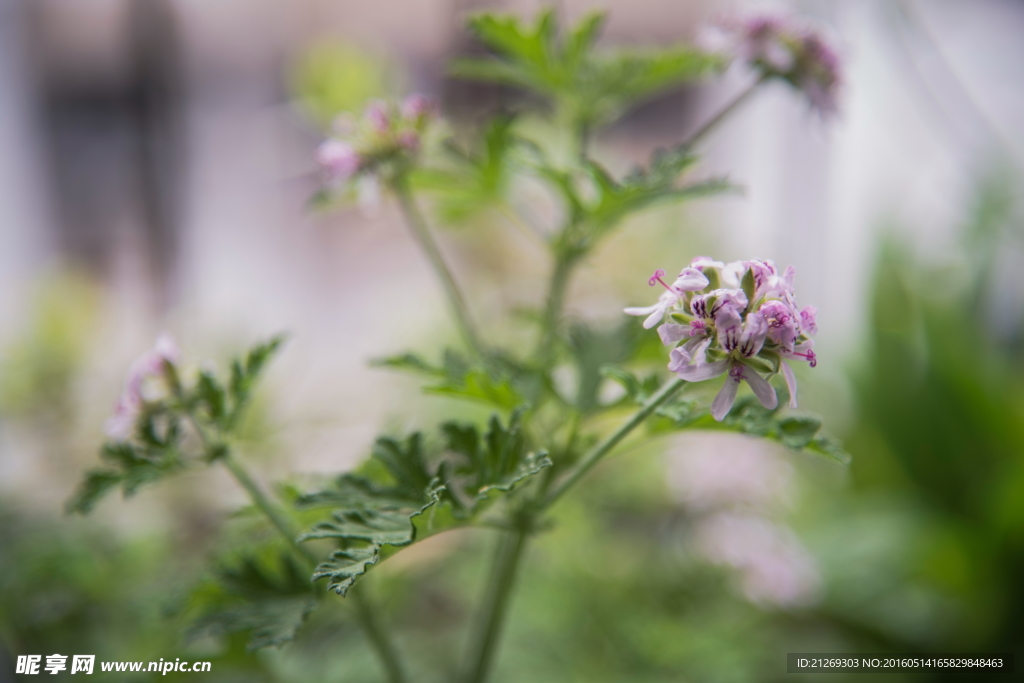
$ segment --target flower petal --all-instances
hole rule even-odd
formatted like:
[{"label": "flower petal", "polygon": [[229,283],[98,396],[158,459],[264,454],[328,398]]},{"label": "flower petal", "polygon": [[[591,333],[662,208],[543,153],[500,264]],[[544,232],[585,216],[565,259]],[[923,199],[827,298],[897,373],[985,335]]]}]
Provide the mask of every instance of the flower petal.
[{"label": "flower petal", "polygon": [[665,310],[664,306],[658,306],[655,311],[651,313],[649,317],[644,320],[643,326],[646,330],[654,327],[661,321],[664,316]]},{"label": "flower petal", "polygon": [[716,377],[724,373],[728,369],[729,361],[717,361],[715,362],[691,365],[688,365],[675,372],[679,377],[690,382],[697,382],[702,381]]},{"label": "flower petal", "polygon": [[646,307],[631,307],[623,309],[625,314],[635,316],[646,316],[660,308],[660,304],[656,304]]},{"label": "flower petal", "polygon": [[794,372],[787,362],[781,361],[781,369],[786,382],[790,397],[789,404],[789,408],[797,408],[797,384]]},{"label": "flower petal", "polygon": [[686,267],[680,273],[673,285],[674,289],[685,291],[698,291],[707,287],[710,283],[707,277],[700,271],[692,267]]},{"label": "flower petal", "polygon": [[725,383],[716,396],[711,407],[711,413],[715,420],[721,422],[728,413],[735,401],[739,384],[739,380],[731,376],[727,378]]},{"label": "flower petal", "polygon": [[662,324],[658,329],[659,335],[664,345],[667,346],[680,340],[689,335],[691,328],[687,325],[674,324],[670,323]]},{"label": "flower petal", "polygon": [[750,386],[754,393],[765,408],[772,409],[776,408],[778,404],[778,399],[775,390],[768,381],[763,378],[752,369],[748,367],[744,370],[743,378]]}]

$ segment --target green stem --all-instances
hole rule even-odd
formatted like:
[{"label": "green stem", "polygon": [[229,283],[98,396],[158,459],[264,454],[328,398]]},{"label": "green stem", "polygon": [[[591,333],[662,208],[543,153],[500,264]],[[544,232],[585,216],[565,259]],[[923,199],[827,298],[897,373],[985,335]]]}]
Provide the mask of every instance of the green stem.
[{"label": "green stem", "polygon": [[716,114],[683,140],[681,147],[691,148],[694,146],[711,132],[726,118],[743,104],[756,90],[764,81],[765,78],[763,76],[756,81],[737,96]]},{"label": "green stem", "polygon": [[527,529],[521,526],[514,530],[503,534],[499,542],[494,564],[494,571],[487,586],[483,604],[476,628],[473,633],[469,658],[469,667],[464,678],[464,683],[485,683],[489,675],[495,656],[517,570],[523,556],[528,536]]},{"label": "green stem", "polygon": [[445,291],[460,331],[471,351],[480,358],[484,356],[481,342],[464,297],[435,240],[425,218],[417,207],[406,179],[402,176],[393,182],[392,186],[407,224],[433,267]]},{"label": "green stem", "polygon": [[542,320],[542,332],[535,356],[543,367],[548,367],[554,358],[556,339],[567,290],[573,268],[577,259],[570,256],[565,256],[556,252],[556,262],[551,278],[544,316]]},{"label": "green stem", "polygon": [[248,470],[229,452],[222,455],[219,459],[231,473],[238,483],[245,489],[254,505],[259,508],[279,533],[302,558],[314,567],[318,564],[317,557],[307,548],[296,541],[298,531],[291,522],[263,491],[248,472]]},{"label": "green stem", "polygon": [[369,601],[360,589],[365,587],[361,586],[350,592],[368,637],[376,650],[379,658],[386,670],[388,679],[392,683],[403,683],[407,680],[399,658],[393,644],[376,619],[376,615]]},{"label": "green stem", "polygon": [[557,499],[583,477],[602,458],[658,408],[674,395],[686,382],[681,379],[674,379],[667,383],[636,413],[632,417],[586,455],[566,477],[556,484],[548,494],[543,503],[544,508],[550,507]]}]

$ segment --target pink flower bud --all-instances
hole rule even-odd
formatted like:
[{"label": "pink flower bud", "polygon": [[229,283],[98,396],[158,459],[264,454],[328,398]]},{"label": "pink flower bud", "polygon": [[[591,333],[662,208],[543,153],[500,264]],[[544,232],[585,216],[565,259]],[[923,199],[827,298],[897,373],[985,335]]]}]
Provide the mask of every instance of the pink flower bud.
[{"label": "pink flower bud", "polygon": [[316,159],[318,163],[324,170],[330,179],[337,181],[348,179],[357,173],[362,163],[361,157],[351,145],[336,139],[328,139],[319,146],[316,153]]}]

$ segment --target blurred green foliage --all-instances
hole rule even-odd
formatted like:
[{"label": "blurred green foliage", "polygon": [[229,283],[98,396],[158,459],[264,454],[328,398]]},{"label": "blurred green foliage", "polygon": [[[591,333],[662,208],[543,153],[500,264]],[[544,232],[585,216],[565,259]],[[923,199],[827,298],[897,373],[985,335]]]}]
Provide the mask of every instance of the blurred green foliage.
[{"label": "blurred green foliage", "polygon": [[24,329],[4,351],[0,359],[0,413],[36,421],[52,420],[57,423],[67,423],[69,416],[69,402],[73,400],[73,382],[89,342],[89,336],[95,324],[100,299],[97,285],[83,275],[70,268],[38,279],[39,285],[30,300],[31,314]]}]

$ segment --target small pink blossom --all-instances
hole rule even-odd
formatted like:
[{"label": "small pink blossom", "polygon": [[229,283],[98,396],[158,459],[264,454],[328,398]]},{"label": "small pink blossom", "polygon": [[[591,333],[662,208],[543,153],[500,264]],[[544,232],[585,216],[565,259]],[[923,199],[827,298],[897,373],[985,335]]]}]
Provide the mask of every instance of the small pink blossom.
[{"label": "small pink blossom", "polygon": [[409,121],[418,122],[422,120],[436,117],[438,113],[439,108],[436,101],[422,94],[415,93],[408,96],[402,104],[401,113],[403,118]]},{"label": "small pink blossom", "polygon": [[362,196],[367,193],[360,188],[367,177],[380,178],[385,181],[405,171],[415,160],[423,147],[425,134],[437,111],[436,103],[422,95],[411,95],[400,105],[378,100],[368,103],[360,119],[348,114],[339,115],[333,123],[331,136],[319,146],[315,158],[322,169],[329,190],[358,188]]},{"label": "small pink blossom", "polygon": [[159,335],[153,348],[143,354],[131,365],[121,394],[116,402],[111,416],[105,424],[105,432],[109,438],[118,441],[125,441],[131,437],[138,419],[146,403],[160,398],[168,391],[166,386],[168,367],[180,363],[180,352],[175,341],[168,333],[164,332]]},{"label": "small pink blossom", "polygon": [[351,145],[336,139],[328,139],[319,146],[316,153],[316,160],[331,181],[339,181],[346,180],[357,173],[362,163],[361,157]]},{"label": "small pink blossom", "polygon": [[781,78],[802,91],[813,108],[824,117],[830,117],[838,111],[838,93],[841,83],[841,64],[835,51],[815,28],[798,19],[769,16],[756,16],[744,20],[733,18],[718,22],[719,28],[726,33],[726,50],[763,76]]}]

